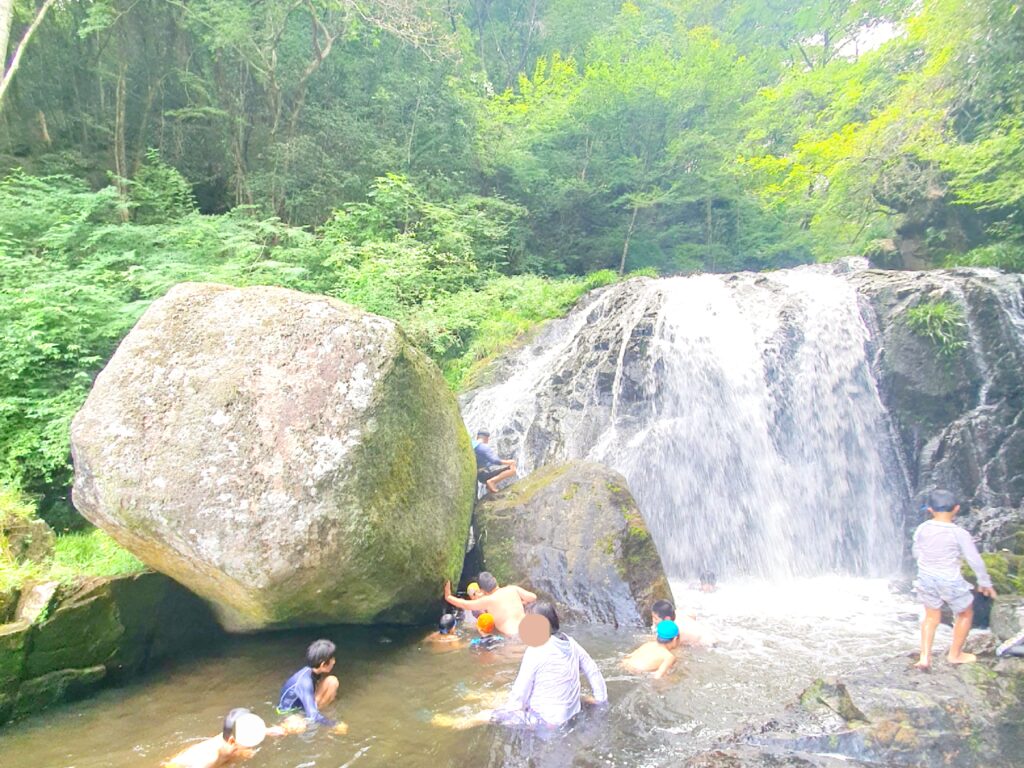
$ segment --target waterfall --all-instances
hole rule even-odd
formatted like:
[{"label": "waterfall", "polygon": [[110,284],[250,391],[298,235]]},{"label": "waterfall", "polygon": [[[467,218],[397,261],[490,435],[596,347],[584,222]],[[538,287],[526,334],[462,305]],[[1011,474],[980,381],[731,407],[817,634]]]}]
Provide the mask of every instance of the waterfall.
[{"label": "waterfall", "polygon": [[463,415],[470,430],[489,427],[502,454],[516,456],[523,474],[541,464],[580,457],[604,463],[624,474],[646,517],[670,578],[691,578],[707,567],[724,579],[742,574],[763,577],[805,576],[836,570],[863,575],[884,575],[898,568],[903,544],[898,515],[906,503],[886,416],[867,358],[868,331],[860,313],[856,291],[846,280],[819,266],[761,274],[713,275],[633,280],[599,291],[565,318],[551,324],[533,344],[507,359],[497,377],[501,383],[472,392],[463,403]]}]

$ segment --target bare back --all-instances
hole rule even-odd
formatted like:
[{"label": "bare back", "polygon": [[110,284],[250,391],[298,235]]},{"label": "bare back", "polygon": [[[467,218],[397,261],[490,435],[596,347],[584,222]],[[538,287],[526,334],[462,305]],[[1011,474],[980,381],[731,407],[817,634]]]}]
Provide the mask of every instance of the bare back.
[{"label": "bare back", "polygon": [[255,753],[251,750],[239,747],[227,742],[220,736],[215,736],[187,748],[163,764],[163,768],[213,768],[249,758]]},{"label": "bare back", "polygon": [[648,672],[657,672],[663,669],[667,671],[675,662],[675,655],[667,648],[656,641],[649,641],[642,645],[622,660],[623,665],[630,671],[639,673]]},{"label": "bare back", "polygon": [[515,585],[508,585],[499,588],[493,592],[478,598],[474,601],[477,610],[484,609],[493,616],[496,628],[500,633],[506,636],[515,636],[518,632],[519,625],[525,614],[524,605],[534,601],[537,596]]}]

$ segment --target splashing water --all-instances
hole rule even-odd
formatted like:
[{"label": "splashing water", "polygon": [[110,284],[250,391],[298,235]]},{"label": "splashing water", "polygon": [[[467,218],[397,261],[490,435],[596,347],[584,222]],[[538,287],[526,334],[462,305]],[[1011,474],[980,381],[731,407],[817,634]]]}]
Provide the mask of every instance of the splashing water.
[{"label": "splashing water", "polygon": [[624,474],[645,515],[670,577],[685,578],[709,567],[723,577],[746,575],[769,577],[811,575],[837,569],[864,575],[888,574],[898,567],[901,549],[897,518],[905,503],[884,412],[865,352],[869,334],[860,314],[855,290],[845,280],[819,268],[802,268],[763,275],[710,275],[631,281],[608,289],[548,330],[535,345],[519,353],[503,383],[474,393],[462,409],[470,429],[489,424],[502,452],[518,456],[524,474],[542,463],[577,458],[604,462]]}]

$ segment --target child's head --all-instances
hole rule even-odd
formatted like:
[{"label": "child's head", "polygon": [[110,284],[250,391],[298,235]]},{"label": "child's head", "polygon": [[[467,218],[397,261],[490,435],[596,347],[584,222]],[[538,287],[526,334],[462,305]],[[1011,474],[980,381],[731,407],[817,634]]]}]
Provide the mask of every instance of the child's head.
[{"label": "child's head", "polygon": [[443,635],[450,634],[455,629],[457,622],[456,616],[450,613],[444,613],[440,619],[438,625],[438,632]]},{"label": "child's head", "polygon": [[666,620],[671,621],[675,621],[676,615],[675,609],[672,603],[666,600],[657,600],[652,607],[653,624]]},{"label": "child's head", "polygon": [[959,510],[960,506],[955,497],[950,491],[943,489],[936,489],[929,494],[927,501],[928,511],[934,516],[946,516],[953,517]]},{"label": "child's head", "polygon": [[335,664],[335,659],[336,647],[334,643],[325,639],[320,639],[315,641],[308,647],[306,657],[308,666],[317,674],[327,674],[331,671]]},{"label": "child's head", "polygon": [[474,599],[478,597],[484,593],[477,582],[473,582],[468,584],[466,589],[467,595],[469,599]]},{"label": "child's head", "polygon": [[709,569],[706,569],[701,572],[699,579],[701,592],[710,592],[716,589],[717,578],[715,573]]},{"label": "child's head", "polygon": [[223,724],[222,735],[225,742],[245,748],[250,748],[260,745],[266,736],[266,726],[262,719],[245,708],[234,708],[226,716]]},{"label": "child's head", "polygon": [[495,577],[489,572],[483,571],[478,576],[478,584],[484,594],[489,594],[498,588],[498,583]]},{"label": "child's head", "polygon": [[662,645],[670,649],[677,647],[680,641],[678,624],[671,620],[663,620],[657,623],[656,630],[657,642]]},{"label": "child's head", "polygon": [[477,628],[481,635],[487,636],[495,631],[495,624],[493,616],[489,613],[484,612],[477,618]]}]

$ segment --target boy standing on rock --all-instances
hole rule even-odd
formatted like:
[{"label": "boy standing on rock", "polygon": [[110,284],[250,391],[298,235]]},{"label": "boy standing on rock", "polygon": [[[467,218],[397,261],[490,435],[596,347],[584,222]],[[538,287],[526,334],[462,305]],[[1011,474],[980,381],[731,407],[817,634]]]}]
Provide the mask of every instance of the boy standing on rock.
[{"label": "boy standing on rock", "polygon": [[977,576],[979,593],[995,598],[996,594],[986,568],[970,535],[965,530],[954,524],[953,520],[960,508],[952,493],[946,490],[935,490],[929,496],[927,506],[932,519],[923,523],[916,529],[913,539],[913,551],[918,567],[918,575],[914,585],[918,598],[925,608],[925,615],[921,625],[920,658],[914,666],[925,671],[931,667],[931,652],[936,631],[941,619],[941,610],[943,603],[947,604],[955,615],[952,642],[947,658],[952,665],[977,661],[975,656],[962,650],[972,624],[973,615],[971,586],[961,575],[961,563],[964,558]]}]

